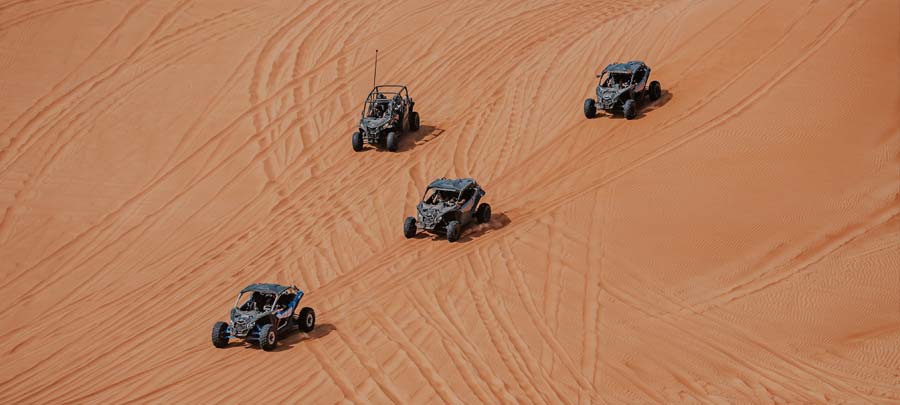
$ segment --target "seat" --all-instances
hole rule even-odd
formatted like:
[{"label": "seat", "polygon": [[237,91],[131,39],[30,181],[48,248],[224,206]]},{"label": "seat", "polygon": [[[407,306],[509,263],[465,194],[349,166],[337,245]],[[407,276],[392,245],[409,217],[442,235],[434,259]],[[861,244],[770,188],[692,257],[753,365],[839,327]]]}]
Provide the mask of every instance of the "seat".
[{"label": "seat", "polygon": [[635,73],[634,77],[633,84],[638,84],[642,83],[646,76],[646,70],[642,68]]}]

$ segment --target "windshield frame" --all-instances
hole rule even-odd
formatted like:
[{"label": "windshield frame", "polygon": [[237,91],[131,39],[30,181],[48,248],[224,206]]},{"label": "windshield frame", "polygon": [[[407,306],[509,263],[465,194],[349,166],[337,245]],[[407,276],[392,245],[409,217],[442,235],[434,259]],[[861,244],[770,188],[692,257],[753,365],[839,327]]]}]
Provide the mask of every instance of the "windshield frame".
[{"label": "windshield frame", "polygon": [[[268,293],[260,291],[248,291],[244,292],[239,292],[237,296],[234,304],[234,308],[238,311],[245,312],[249,311],[242,310],[241,306],[253,298],[253,294],[260,294],[268,296],[274,296],[272,303],[272,309],[269,311],[274,310],[276,303],[283,293],[276,294]],[[249,295],[246,301],[240,302],[245,293]],[[269,312],[262,308],[257,308],[255,312]],[[286,293],[290,290],[285,290]]]},{"label": "windshield frame", "polygon": [[[422,197],[421,201],[426,202],[427,197],[430,197],[429,192],[434,191],[435,193],[440,192],[446,192],[455,194],[453,198],[457,200],[461,197],[463,190],[458,190],[445,188],[435,187],[427,187]],[[426,204],[434,205],[430,203],[426,203]]]}]

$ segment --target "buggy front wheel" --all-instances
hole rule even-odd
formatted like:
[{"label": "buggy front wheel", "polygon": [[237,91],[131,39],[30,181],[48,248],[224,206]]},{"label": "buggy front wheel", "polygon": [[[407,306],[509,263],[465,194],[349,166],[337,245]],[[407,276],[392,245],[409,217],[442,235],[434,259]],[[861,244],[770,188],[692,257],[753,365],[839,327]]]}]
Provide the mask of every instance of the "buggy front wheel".
[{"label": "buggy front wheel", "polygon": [[584,114],[586,118],[590,119],[595,118],[597,113],[595,101],[589,98],[584,101]]},{"label": "buggy front wheel", "polygon": [[460,225],[459,221],[450,221],[446,228],[447,240],[450,242],[455,242],[459,240],[461,232]]},{"label": "buggy front wheel", "polygon": [[624,116],[627,120],[633,120],[636,116],[636,105],[634,99],[630,99],[625,101],[623,108],[623,112]]},{"label": "buggy front wheel", "polygon": [[417,229],[416,222],[416,218],[412,217],[407,217],[404,222],[403,228],[404,236],[408,239],[414,237],[416,234]]},{"label": "buggy front wheel", "polygon": [[398,136],[396,132],[390,132],[387,134],[386,141],[386,146],[389,151],[394,152],[398,150]]},{"label": "buggy front wheel", "polygon": [[261,348],[265,351],[271,351],[275,349],[277,345],[277,332],[275,327],[271,324],[266,324],[261,327],[259,335],[259,343]]},{"label": "buggy front wheel", "polygon": [[359,152],[363,150],[363,139],[361,133],[357,132],[354,132],[352,136],[352,146],[354,151]]},{"label": "buggy front wheel", "polygon": [[297,320],[298,330],[305,333],[311,332],[315,326],[315,311],[309,307],[305,307],[301,309],[301,310]]},{"label": "buggy front wheel", "polygon": [[228,333],[227,331],[228,327],[228,323],[220,321],[214,324],[211,335],[212,343],[216,348],[223,348],[227,346],[229,341]]}]

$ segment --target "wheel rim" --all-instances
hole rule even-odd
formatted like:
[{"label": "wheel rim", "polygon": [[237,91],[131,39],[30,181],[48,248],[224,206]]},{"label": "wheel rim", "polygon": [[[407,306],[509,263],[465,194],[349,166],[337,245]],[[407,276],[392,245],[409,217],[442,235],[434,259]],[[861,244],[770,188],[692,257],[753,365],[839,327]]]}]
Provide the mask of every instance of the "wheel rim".
[{"label": "wheel rim", "polygon": [[308,314],[306,318],[306,326],[307,328],[312,327],[314,320],[312,314]]},{"label": "wheel rim", "polygon": [[271,345],[275,343],[275,333],[273,332],[269,332],[267,336],[267,342],[270,346]]}]

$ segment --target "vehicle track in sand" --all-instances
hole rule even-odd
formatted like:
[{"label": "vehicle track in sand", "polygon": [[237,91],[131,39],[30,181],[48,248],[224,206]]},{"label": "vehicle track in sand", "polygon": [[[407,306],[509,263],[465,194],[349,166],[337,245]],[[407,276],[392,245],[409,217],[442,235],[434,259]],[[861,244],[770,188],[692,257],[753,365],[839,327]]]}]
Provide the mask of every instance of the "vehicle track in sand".
[{"label": "vehicle track in sand", "polygon": [[[285,384],[287,398],[305,402],[397,403],[897,402],[900,320],[897,237],[900,154],[900,81],[883,73],[900,67],[896,2],[843,0],[830,2],[552,1],[337,3],[229,0],[103,3],[98,1],[0,2],[0,84],[11,95],[0,108],[0,291],[13,303],[0,309],[0,402],[187,402],[236,401],[270,395],[272,375]],[[271,354],[237,341],[221,351],[209,345],[209,326],[224,317],[238,287],[260,281],[295,283],[308,292],[303,304],[317,308],[317,331],[285,337]],[[457,244],[428,236],[405,240],[399,230],[429,180],[443,176],[473,176],[486,188],[495,219],[466,232]],[[351,151],[349,139],[370,86],[373,50],[379,49],[379,81],[407,83],[424,127],[403,139],[400,152]],[[644,58],[666,92],[631,121],[607,116],[585,120],[579,104],[594,91],[594,74],[610,61]],[[830,97],[829,83],[844,84],[843,100]]]}]

